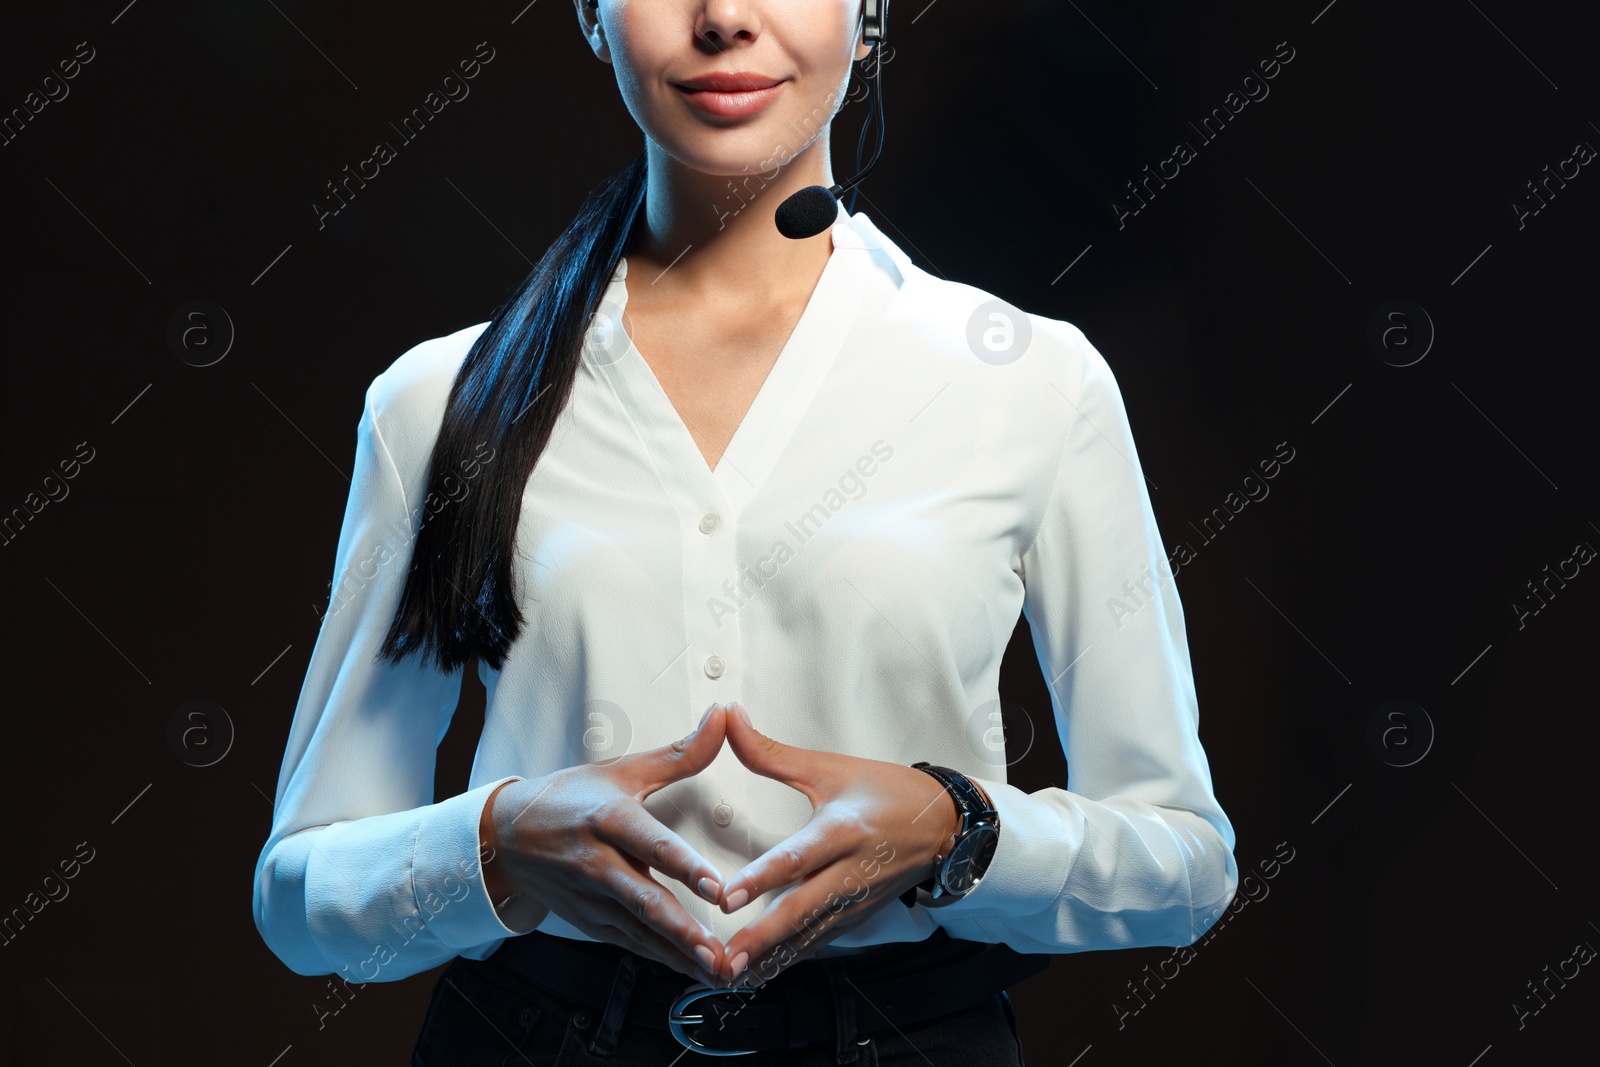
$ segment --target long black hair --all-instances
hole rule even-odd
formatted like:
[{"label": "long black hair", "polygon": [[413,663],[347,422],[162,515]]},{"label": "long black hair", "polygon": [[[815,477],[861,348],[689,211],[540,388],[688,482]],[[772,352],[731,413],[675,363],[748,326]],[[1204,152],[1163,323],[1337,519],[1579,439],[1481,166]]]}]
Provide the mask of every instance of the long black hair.
[{"label": "long black hair", "polygon": [[[567,229],[552,243],[521,285],[498,309],[469,350],[453,384],[430,463],[429,498],[444,501],[442,516],[425,515],[413,539],[413,553],[400,601],[379,653],[394,665],[414,653],[448,673],[475,656],[499,671],[524,622],[514,582],[514,553],[522,499],[529,478],[572,391],[587,330],[627,246],[644,199],[647,168],[644,153],[592,191]],[[457,468],[477,472],[462,493]],[[486,442],[494,448],[487,463],[481,450]]]}]

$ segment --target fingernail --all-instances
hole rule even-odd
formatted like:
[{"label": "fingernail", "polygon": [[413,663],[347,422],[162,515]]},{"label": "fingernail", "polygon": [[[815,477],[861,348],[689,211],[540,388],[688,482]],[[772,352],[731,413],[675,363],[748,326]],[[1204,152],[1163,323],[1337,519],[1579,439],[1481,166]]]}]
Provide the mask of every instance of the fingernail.
[{"label": "fingernail", "polygon": [[709,877],[702,877],[697,884],[697,891],[702,897],[711,902],[715,903],[721,887],[717,882]]},{"label": "fingernail", "polygon": [[710,949],[703,945],[696,945],[694,949],[694,953],[708,971],[713,970],[715,959],[714,955]]},{"label": "fingernail", "polygon": [[753,729],[753,723],[748,712],[742,705],[737,704],[733,706],[737,709],[737,714],[741,717],[745,724]]},{"label": "fingernail", "polygon": [[748,962],[748,952],[740,952],[731,962],[732,976],[736,978],[745,970]]},{"label": "fingernail", "polygon": [[703,728],[711,716],[712,712],[722,705],[713,704],[703,713],[702,717],[697,726],[697,729]]},{"label": "fingernail", "polygon": [[740,888],[729,895],[726,902],[728,911],[733,911],[737,910],[746,904],[749,899],[749,894],[746,888]]}]

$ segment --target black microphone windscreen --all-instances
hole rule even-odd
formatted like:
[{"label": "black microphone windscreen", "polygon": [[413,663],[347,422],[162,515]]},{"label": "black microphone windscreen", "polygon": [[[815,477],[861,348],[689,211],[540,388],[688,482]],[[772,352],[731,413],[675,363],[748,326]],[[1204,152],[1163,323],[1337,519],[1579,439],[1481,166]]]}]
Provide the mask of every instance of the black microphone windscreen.
[{"label": "black microphone windscreen", "polygon": [[775,214],[775,220],[778,230],[786,237],[793,239],[809,238],[827,230],[838,217],[838,201],[829,188],[819,185],[812,185],[793,194],[780,204]]}]

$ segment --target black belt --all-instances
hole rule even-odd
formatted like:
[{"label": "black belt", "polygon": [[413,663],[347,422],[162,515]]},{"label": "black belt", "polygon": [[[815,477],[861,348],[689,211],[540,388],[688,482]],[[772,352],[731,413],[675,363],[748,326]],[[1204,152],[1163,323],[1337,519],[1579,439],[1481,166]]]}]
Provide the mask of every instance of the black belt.
[{"label": "black belt", "polygon": [[[639,958],[624,1025],[671,1032],[686,1046],[711,1055],[795,1048],[835,1038],[834,993],[826,978],[826,965],[836,959],[842,962],[854,1008],[857,1032],[864,1035],[907,1027],[971,1007],[1049,966],[1049,954],[1020,954],[1006,945],[950,939],[942,927],[923,942],[887,944],[848,955],[806,959],[754,988],[712,989],[649,959]],[[559,999],[601,1016],[611,1000],[621,961],[629,952],[609,943],[584,941],[535,932],[507,939],[488,959]]]}]

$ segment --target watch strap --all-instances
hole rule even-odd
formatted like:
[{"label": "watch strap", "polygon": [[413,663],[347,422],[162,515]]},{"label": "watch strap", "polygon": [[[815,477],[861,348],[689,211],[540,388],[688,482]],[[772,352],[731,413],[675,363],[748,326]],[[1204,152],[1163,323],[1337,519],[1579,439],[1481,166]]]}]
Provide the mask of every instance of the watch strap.
[{"label": "watch strap", "polygon": [[[988,821],[998,828],[998,813],[971,781],[962,772],[921,761],[911,766],[927,773],[941,783],[951,795],[962,818],[962,827],[957,832],[955,840],[975,821]],[[934,873],[901,894],[900,899],[908,908],[915,904],[918,889],[933,893],[942,863],[950,854],[949,850],[940,852],[935,858]]]}]

